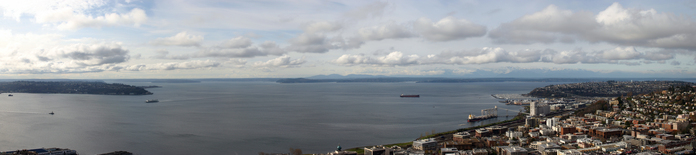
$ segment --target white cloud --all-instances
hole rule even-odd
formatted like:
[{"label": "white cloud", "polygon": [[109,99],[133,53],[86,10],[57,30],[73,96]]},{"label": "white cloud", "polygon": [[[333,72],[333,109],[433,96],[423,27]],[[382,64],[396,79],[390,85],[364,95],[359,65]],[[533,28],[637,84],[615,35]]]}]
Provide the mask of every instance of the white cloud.
[{"label": "white cloud", "polygon": [[341,25],[337,23],[334,23],[323,21],[319,22],[316,22],[310,23],[305,26],[304,27],[304,32],[307,33],[312,33],[310,34],[317,33],[332,32],[338,30],[339,30],[343,27]]},{"label": "white cloud", "polygon": [[342,65],[349,65],[347,66],[356,65],[362,65],[385,66],[401,66],[414,65],[419,63],[418,61],[420,57],[416,55],[405,55],[401,52],[395,51],[387,55],[375,58],[363,55],[350,55],[346,54],[333,61],[334,63]]},{"label": "white cloud", "polygon": [[107,66],[102,70],[107,71],[105,70],[113,71],[155,71],[178,70],[205,69],[208,69],[224,67],[240,68],[244,67],[247,61],[243,59],[230,59],[225,61],[205,60],[196,60],[173,62],[160,63],[148,64],[126,65]]},{"label": "white cloud", "polygon": [[268,68],[287,68],[298,67],[303,64],[307,62],[306,61],[304,57],[297,59],[290,59],[292,58],[286,55],[284,55],[277,58],[272,59],[264,62],[256,62],[251,65],[255,67]]},{"label": "white cloud", "polygon": [[524,16],[509,23],[504,23],[491,31],[489,37],[496,43],[528,44],[537,43],[548,43],[561,42],[572,43],[575,39],[580,39],[591,42],[606,42],[623,46],[634,46],[667,48],[684,49],[696,49],[696,27],[696,22],[692,19],[684,16],[680,16],[670,13],[658,13],[655,9],[639,10],[641,9],[623,8],[619,3],[615,3],[610,6],[596,15],[592,13],[583,11],[577,12],[573,12],[569,10],[562,10],[555,6],[551,5],[539,12]]},{"label": "white cloud", "polygon": [[247,60],[241,59],[230,59],[222,63],[223,66],[226,66],[238,68],[244,67],[244,66],[247,62]]},{"label": "white cloud", "polygon": [[58,46],[59,42],[64,36],[59,34],[36,34],[32,33],[20,34],[15,34],[10,30],[4,30],[0,29],[0,51],[4,52],[4,53],[16,51],[24,51],[52,47]]},{"label": "white cloud", "polygon": [[656,61],[663,60],[667,60],[675,58],[675,52],[671,51],[663,50],[662,51],[654,52],[647,52],[643,57],[644,59],[649,60],[658,60]]},{"label": "white cloud", "polygon": [[[650,60],[661,62],[673,58],[666,54],[658,52],[648,52],[642,53],[638,52],[632,47],[617,48],[613,49],[594,52],[586,52],[581,50],[557,51],[549,49],[543,50],[531,50],[531,49],[516,51],[508,51],[502,48],[495,48],[485,47],[470,50],[458,51],[444,51],[438,54],[434,54],[423,57],[416,55],[409,55],[407,56],[400,52],[396,51],[392,52],[385,56],[379,57],[372,57],[364,55],[343,55],[332,61],[335,64],[349,66],[359,65],[382,66],[432,65],[433,64],[445,64],[462,65],[479,64],[502,63],[543,63],[566,64],[596,64],[600,63],[613,64],[638,65],[642,63],[653,63]],[[659,57],[648,57],[657,55]],[[628,60],[619,62],[618,60]],[[640,60],[649,60],[647,61],[638,61]]]},{"label": "white cloud", "polygon": [[456,52],[448,51],[442,52],[437,55],[432,55],[426,60],[422,60],[427,64],[457,64],[461,65],[470,64],[482,64],[503,62],[516,63],[546,62],[550,61],[550,58],[548,58],[556,52],[552,50],[523,50],[514,52],[505,50],[501,48],[495,48],[485,47],[483,48]]},{"label": "white cloud", "polygon": [[509,23],[504,23],[490,32],[489,37],[493,39],[494,42],[499,43],[532,44],[530,43],[552,43],[558,41],[571,42],[575,39],[571,34],[580,33],[586,30],[600,26],[594,21],[592,13],[588,12],[578,12],[574,13],[568,10],[560,10],[556,5],[550,5],[541,11],[532,14],[526,15]]},{"label": "white cloud", "polygon": [[389,39],[408,38],[413,36],[413,35],[409,30],[402,26],[398,25],[394,23],[390,23],[385,25],[379,26],[362,28],[358,30],[358,34],[362,39],[367,40],[378,40]]},{"label": "white cloud", "polygon": [[223,48],[244,48],[248,47],[252,45],[252,41],[248,38],[246,37],[240,36],[229,40],[227,40],[220,44],[219,46]]},{"label": "white cloud", "polygon": [[100,72],[105,70],[110,66],[125,62],[130,60],[129,51],[121,46],[120,43],[112,42],[113,43],[77,44],[47,48],[33,49],[17,49],[18,51],[7,53],[3,51],[5,55],[0,58],[0,71],[5,74],[12,73],[28,73],[32,74],[51,73],[69,73]]},{"label": "white cloud", "polygon": [[337,36],[330,38],[325,34],[321,33],[303,33],[290,40],[290,46],[284,48],[289,51],[293,51],[303,53],[325,53],[330,50],[337,49],[352,49],[360,47],[364,42],[362,39],[354,38],[348,38],[346,39],[340,36]]},{"label": "white cloud", "polygon": [[105,26],[134,25],[136,28],[147,21],[147,16],[144,10],[137,8],[131,10],[130,12],[122,14],[115,13],[107,14],[100,16],[94,17],[83,14],[77,13],[73,9],[69,8],[63,8],[65,9],[53,10],[44,12],[40,12],[35,15],[36,23],[59,23],[56,27],[60,30],[74,30],[87,27],[95,28],[99,28]]},{"label": "white cloud", "polygon": [[582,63],[586,64],[603,63],[608,63],[609,61],[595,57],[597,55],[592,53],[586,52],[579,50],[573,50],[569,51],[561,51],[551,56],[551,61],[556,64],[573,64]]},{"label": "white cloud", "polygon": [[293,38],[289,40],[290,46],[284,48],[289,51],[293,51],[303,53],[324,53],[328,51],[334,49],[347,49],[356,48],[362,45],[363,41],[355,38],[353,38],[346,40],[341,35],[330,37],[328,33],[340,30],[342,29],[342,26],[337,23],[325,22],[314,22],[304,26],[304,32]]},{"label": "white cloud", "polygon": [[3,12],[3,16],[7,18],[12,18],[19,22],[23,15],[33,15],[41,13],[45,13],[57,10],[63,8],[70,8],[77,12],[84,12],[90,9],[104,6],[109,2],[105,0],[64,0],[60,1],[50,0],[23,0],[21,1],[4,1],[0,4],[0,8]]},{"label": "white cloud", "polygon": [[414,25],[414,29],[422,35],[425,39],[433,41],[447,41],[465,39],[471,37],[478,37],[482,36],[486,34],[486,27],[482,25],[476,24],[467,20],[463,19],[458,19],[454,17],[450,16],[442,19],[435,23],[433,23],[430,19],[426,18],[421,18],[415,21]]},{"label": "white cloud", "polygon": [[209,60],[194,60],[190,61],[176,62],[161,63],[151,64],[135,65],[131,65],[119,66],[110,70],[118,71],[122,70],[129,71],[137,71],[160,70],[170,70],[193,69],[198,69],[213,68],[218,67],[222,64],[220,62]]},{"label": "white cloud", "polygon": [[156,55],[151,57],[151,58],[160,59],[170,59],[181,60],[185,60],[190,59],[190,56],[188,55],[169,55],[169,51],[168,51],[164,49],[160,49],[156,51],[155,50]]},{"label": "white cloud", "polygon": [[634,47],[626,47],[624,48],[618,47],[612,50],[606,50],[601,53],[600,52],[600,57],[604,59],[611,60],[627,60],[639,58],[641,57],[642,53],[636,51]]},{"label": "white cloud", "polygon": [[72,62],[77,64],[81,66],[96,66],[106,64],[115,64],[125,62],[131,57],[128,54],[128,50],[121,47],[120,43],[105,43],[101,44],[77,44],[59,48],[52,49],[48,51],[58,54],[61,57],[65,58],[69,58]]},{"label": "white cloud", "polygon": [[413,35],[406,27],[391,23],[379,26],[361,28],[357,30],[357,35],[350,37],[344,37],[339,34],[332,34],[331,32],[337,31],[343,28],[335,23],[325,22],[315,22],[304,27],[304,32],[289,40],[290,46],[284,48],[289,51],[293,51],[303,53],[325,53],[331,50],[337,49],[341,49],[345,50],[358,48],[366,42],[369,41],[375,41],[387,39],[395,39],[412,37]]},{"label": "white cloud", "polygon": [[598,14],[596,18],[597,22],[602,24],[601,28],[593,30],[589,35],[584,37],[591,41],[605,41],[618,44],[627,45],[636,45],[671,48],[687,48],[696,49],[696,44],[684,45],[685,42],[696,43],[696,38],[692,36],[696,35],[695,22],[691,19],[669,13],[659,13],[653,9],[644,10],[623,8],[619,3],[614,3],[603,11]]},{"label": "white cloud", "polygon": [[233,44],[229,41],[225,42],[220,45],[212,47],[205,48],[198,51],[192,57],[251,57],[273,55],[282,55],[287,52],[274,42],[267,41],[257,46],[252,46],[246,43],[245,39],[232,39]]},{"label": "white cloud", "polygon": [[366,19],[371,17],[373,18],[382,16],[386,7],[388,6],[388,2],[376,2],[363,6],[362,6],[347,12],[343,15],[344,19],[348,22]]},{"label": "white cloud", "polygon": [[677,61],[671,61],[670,65],[676,65],[674,66],[678,65],[681,65],[681,63]]},{"label": "white cloud", "polygon": [[156,45],[175,46],[200,46],[201,41],[203,41],[203,36],[199,35],[188,34],[186,31],[177,34],[173,36],[164,38],[158,38],[150,42],[150,44]]}]

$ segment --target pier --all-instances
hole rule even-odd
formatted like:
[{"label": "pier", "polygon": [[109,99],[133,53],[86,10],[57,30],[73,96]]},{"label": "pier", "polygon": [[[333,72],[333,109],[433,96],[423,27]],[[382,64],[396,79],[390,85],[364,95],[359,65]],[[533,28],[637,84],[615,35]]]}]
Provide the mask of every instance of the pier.
[{"label": "pier", "polygon": [[[515,116],[519,113],[524,113],[520,110],[512,110],[503,108],[499,108],[496,106],[494,106],[494,108],[487,109],[483,109],[481,110],[481,114],[480,116],[476,116],[472,114],[469,115],[467,122],[474,122],[498,117],[498,109],[501,109],[506,111],[506,112],[510,111],[515,112]],[[511,115],[507,114],[504,116],[508,117]]]},{"label": "pier", "polygon": [[486,109],[482,109],[481,111],[482,115],[480,116],[493,117],[498,117],[498,109],[505,110],[507,112],[514,112],[514,115],[510,115],[506,113],[505,117],[512,116],[517,116],[518,113],[525,113],[520,110],[512,110],[503,108],[499,108],[496,106],[493,107],[495,108]]}]

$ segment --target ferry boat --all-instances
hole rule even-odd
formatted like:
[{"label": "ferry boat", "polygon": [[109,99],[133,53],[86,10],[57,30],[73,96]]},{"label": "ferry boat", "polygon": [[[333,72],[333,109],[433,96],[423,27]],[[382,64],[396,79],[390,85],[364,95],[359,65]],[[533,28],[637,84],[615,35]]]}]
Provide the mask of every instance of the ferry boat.
[{"label": "ferry boat", "polygon": [[150,100],[145,100],[145,103],[148,103],[159,102],[158,99],[154,99]]},{"label": "ferry boat", "polygon": [[401,94],[400,97],[419,97],[419,95],[409,95]]}]

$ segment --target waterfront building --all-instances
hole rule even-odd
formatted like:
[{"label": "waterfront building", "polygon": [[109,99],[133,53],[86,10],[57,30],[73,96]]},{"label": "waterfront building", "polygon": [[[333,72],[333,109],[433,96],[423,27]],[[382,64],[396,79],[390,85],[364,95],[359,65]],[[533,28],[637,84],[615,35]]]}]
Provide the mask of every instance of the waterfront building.
[{"label": "waterfront building", "polygon": [[386,147],[382,146],[374,146],[371,148],[364,148],[364,154],[367,155],[390,155],[390,149]]},{"label": "waterfront building", "polygon": [[335,152],[331,152],[326,155],[358,155],[357,152],[353,151],[333,151]]},{"label": "waterfront building", "polygon": [[491,131],[485,128],[481,128],[474,130],[476,131],[476,135],[474,136],[479,137],[487,137],[492,135]]},{"label": "waterfront building", "polygon": [[413,141],[413,148],[417,150],[421,150],[426,151],[426,153],[430,152],[431,150],[432,152],[436,151],[438,145],[436,140],[434,139],[436,138],[431,138],[427,139],[422,139]]},{"label": "waterfront building", "polygon": [[453,140],[456,141],[462,142],[465,139],[469,138],[472,135],[468,132],[459,132],[454,134],[453,135]]}]

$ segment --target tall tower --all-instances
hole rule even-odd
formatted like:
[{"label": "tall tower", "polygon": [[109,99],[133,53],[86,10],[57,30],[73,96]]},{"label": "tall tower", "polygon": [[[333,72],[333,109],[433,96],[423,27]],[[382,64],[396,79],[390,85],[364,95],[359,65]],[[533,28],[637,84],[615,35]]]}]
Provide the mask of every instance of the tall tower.
[{"label": "tall tower", "polygon": [[530,116],[534,116],[538,115],[537,112],[538,114],[537,107],[537,103],[535,102],[531,102],[530,105]]}]

